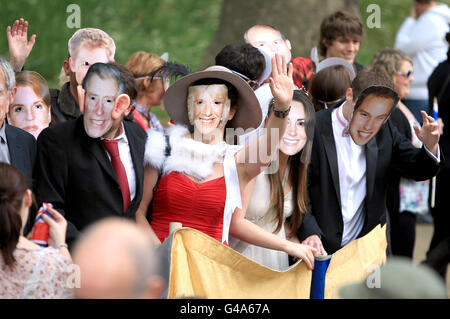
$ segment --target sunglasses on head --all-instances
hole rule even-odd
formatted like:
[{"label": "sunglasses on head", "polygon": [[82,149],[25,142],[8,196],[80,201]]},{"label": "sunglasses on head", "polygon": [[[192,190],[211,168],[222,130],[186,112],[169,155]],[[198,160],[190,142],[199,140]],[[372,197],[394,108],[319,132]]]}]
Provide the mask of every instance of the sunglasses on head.
[{"label": "sunglasses on head", "polygon": [[401,72],[396,72],[396,74],[401,75],[408,79],[412,74],[413,71],[411,70],[407,70],[409,71]]},{"label": "sunglasses on head", "polygon": [[236,71],[232,70],[231,71],[232,73],[240,77],[249,83],[253,90],[255,90],[259,87],[259,83],[257,82],[258,81],[252,80],[248,77]]}]

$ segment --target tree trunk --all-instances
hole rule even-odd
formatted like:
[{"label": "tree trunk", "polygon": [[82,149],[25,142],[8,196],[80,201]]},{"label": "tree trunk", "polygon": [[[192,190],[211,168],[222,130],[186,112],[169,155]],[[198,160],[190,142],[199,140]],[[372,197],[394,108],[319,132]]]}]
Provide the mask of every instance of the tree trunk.
[{"label": "tree trunk", "polygon": [[359,0],[223,0],[219,26],[215,36],[202,60],[202,66],[206,67],[214,64],[215,55],[225,46],[231,43],[244,41],[243,35],[247,29],[256,24],[266,24],[274,26],[282,32],[291,43],[293,57],[299,56],[310,57],[310,52],[312,47],[317,46],[320,32],[320,24],[325,17],[334,12],[340,10],[346,10],[360,16],[359,11]]}]

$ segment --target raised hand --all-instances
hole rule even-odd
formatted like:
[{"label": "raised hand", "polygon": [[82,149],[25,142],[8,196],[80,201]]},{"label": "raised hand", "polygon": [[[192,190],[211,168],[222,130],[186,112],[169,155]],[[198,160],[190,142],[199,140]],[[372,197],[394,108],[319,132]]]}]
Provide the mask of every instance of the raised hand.
[{"label": "raised hand", "polygon": [[437,122],[433,117],[427,115],[426,111],[421,111],[423,119],[423,126],[419,129],[417,125],[414,125],[414,129],[416,134],[418,138],[427,148],[430,152],[437,156],[438,152],[438,143],[440,134],[439,130],[439,126]]},{"label": "raised hand", "polygon": [[292,100],[293,94],[293,90],[294,86],[292,77],[293,71],[292,63],[289,63],[289,68],[286,67],[286,62],[281,55],[276,54],[272,59],[272,74],[269,80],[271,90],[278,110],[286,110],[290,105]]},{"label": "raised hand", "polygon": [[12,28],[8,26],[6,31],[9,48],[10,58],[10,62],[15,72],[21,71],[24,65],[26,60],[31,52],[33,47],[35,43],[36,36],[37,35],[33,34],[28,42],[28,22],[22,18],[15,21]]}]

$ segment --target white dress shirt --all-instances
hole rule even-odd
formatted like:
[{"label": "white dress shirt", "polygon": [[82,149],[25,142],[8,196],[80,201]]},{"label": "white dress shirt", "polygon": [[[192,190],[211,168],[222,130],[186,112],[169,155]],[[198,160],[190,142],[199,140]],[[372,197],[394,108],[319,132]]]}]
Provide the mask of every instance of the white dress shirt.
[{"label": "white dress shirt", "polygon": [[6,125],[4,121],[2,125],[0,128],[0,162],[4,162],[10,164],[10,157],[7,140],[6,137]]},{"label": "white dress shirt", "polygon": [[339,187],[341,202],[341,208],[344,228],[343,230],[341,248],[358,237],[363,227],[365,218],[364,209],[364,202],[366,195],[366,163],[365,148],[354,143],[350,135],[343,136],[343,130],[349,125],[348,121],[343,117],[342,105],[332,113],[332,124],[335,143],[336,148],[339,177]]},{"label": "white dress shirt", "polygon": [[[118,140],[119,155],[122,162],[125,168],[126,173],[130,192],[130,199],[132,202],[136,194],[136,177],[133,163],[132,159],[128,140],[122,122],[121,126],[122,133],[116,138],[113,140]],[[107,154],[110,161],[111,159],[109,153],[105,150]]]}]

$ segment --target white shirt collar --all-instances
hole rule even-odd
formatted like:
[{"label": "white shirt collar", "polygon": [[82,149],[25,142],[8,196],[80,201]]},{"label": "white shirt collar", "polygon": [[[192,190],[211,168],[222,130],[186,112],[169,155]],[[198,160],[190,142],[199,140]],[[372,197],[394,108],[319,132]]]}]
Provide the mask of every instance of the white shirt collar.
[{"label": "white shirt collar", "polygon": [[[124,142],[128,143],[127,135],[126,137],[124,126],[122,121],[121,123],[120,126],[121,124],[120,130],[121,128],[121,134],[115,138],[111,140],[116,140],[121,141],[123,139]],[[102,137],[101,140],[105,140],[106,139]]]},{"label": "white shirt collar", "polygon": [[0,128],[0,138],[1,138],[6,142],[7,142],[6,135],[6,122],[4,121],[2,126]]}]

